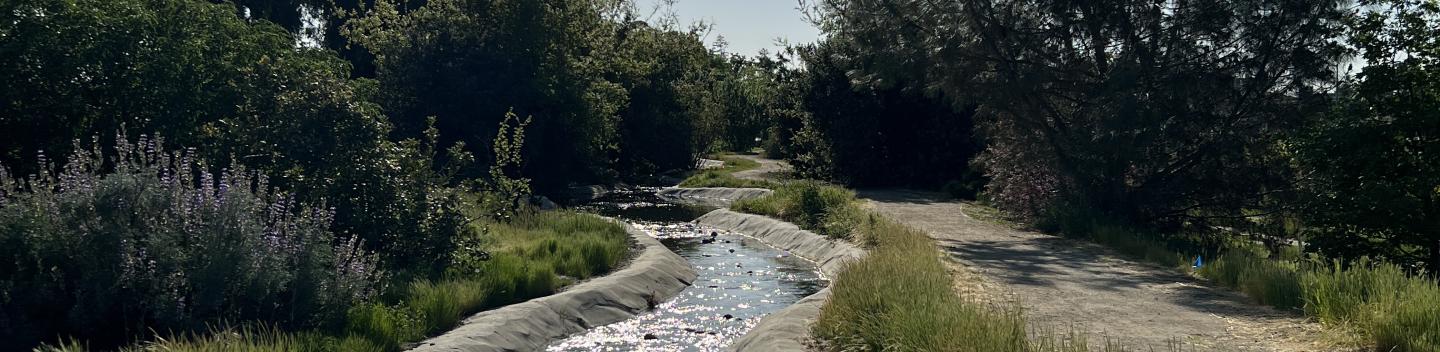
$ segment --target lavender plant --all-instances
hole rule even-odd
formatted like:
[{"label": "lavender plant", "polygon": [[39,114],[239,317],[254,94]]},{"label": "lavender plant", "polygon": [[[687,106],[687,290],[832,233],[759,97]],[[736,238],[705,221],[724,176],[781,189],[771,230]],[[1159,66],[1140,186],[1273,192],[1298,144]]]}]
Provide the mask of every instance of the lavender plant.
[{"label": "lavender plant", "polygon": [[76,144],[75,153],[58,169],[41,155],[41,173],[21,178],[0,169],[0,340],[30,346],[62,336],[82,337],[96,347],[115,346],[147,335],[201,331],[209,324],[260,321],[286,328],[320,327],[341,322],[348,307],[369,297],[377,277],[376,260],[354,236],[337,236],[329,230],[334,213],[326,207],[301,204],[287,193],[273,191],[265,176],[236,165],[216,173],[193,157],[195,150],[165,151],[162,139],[141,137],[133,144],[122,133],[117,136],[113,153],[103,154],[97,139],[88,149]]}]

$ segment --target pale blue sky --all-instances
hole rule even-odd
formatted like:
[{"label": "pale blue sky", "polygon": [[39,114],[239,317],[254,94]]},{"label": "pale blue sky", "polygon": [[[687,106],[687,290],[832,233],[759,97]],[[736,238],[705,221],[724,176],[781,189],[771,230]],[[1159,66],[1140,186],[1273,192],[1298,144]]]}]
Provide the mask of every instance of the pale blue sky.
[{"label": "pale blue sky", "polygon": [[[729,44],[727,48],[728,52],[751,56],[755,55],[760,49],[765,48],[774,53],[778,47],[774,44],[777,37],[787,38],[792,44],[815,42],[821,34],[806,20],[798,9],[798,0],[677,0],[674,10],[683,28],[699,19],[715,24],[713,29],[706,41],[707,46],[712,44],[718,35],[722,35]],[[660,0],[635,0],[642,16],[648,15]]]}]

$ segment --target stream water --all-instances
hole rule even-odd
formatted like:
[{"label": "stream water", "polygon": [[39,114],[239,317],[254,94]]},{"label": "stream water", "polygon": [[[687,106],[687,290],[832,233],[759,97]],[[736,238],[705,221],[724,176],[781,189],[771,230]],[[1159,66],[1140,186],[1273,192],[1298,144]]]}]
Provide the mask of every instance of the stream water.
[{"label": "stream water", "polygon": [[696,281],[673,298],[632,319],[595,328],[552,344],[547,351],[721,351],[755,326],[761,317],[784,308],[824,287],[825,283],[812,263],[748,237],[695,225],[689,221],[715,208],[706,206],[668,202],[654,195],[654,189],[615,193],[577,208],[622,219],[656,237],[670,249],[690,262],[699,274]]}]

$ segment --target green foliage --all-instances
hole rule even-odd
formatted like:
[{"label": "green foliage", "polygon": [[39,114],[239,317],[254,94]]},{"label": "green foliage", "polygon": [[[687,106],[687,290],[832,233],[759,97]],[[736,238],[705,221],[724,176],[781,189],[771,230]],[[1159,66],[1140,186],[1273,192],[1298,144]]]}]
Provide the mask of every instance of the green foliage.
[{"label": "green foliage", "polygon": [[[0,306],[0,339],[24,347],[58,336],[77,336],[96,346],[111,347],[157,331],[184,334],[207,329],[206,324],[221,321],[264,321],[288,329],[334,327],[351,304],[367,299],[377,275],[374,258],[363,250],[357,238],[331,233],[331,212],[299,203],[286,193],[274,193],[264,176],[257,177],[241,165],[214,175],[193,161],[193,151],[170,152],[158,141],[129,142],[122,134],[115,141],[117,152],[102,154],[97,144],[92,150],[79,149],[61,171],[17,180],[0,175],[0,263]],[[102,172],[108,163],[114,173]]]},{"label": "green foliage", "polygon": [[834,279],[831,298],[824,307],[812,331],[823,342],[824,350],[839,351],[863,350],[948,351],[1026,351],[1028,335],[1025,321],[1018,310],[994,311],[982,304],[957,295],[952,288],[952,280],[931,240],[923,233],[881,218],[881,220],[865,222],[860,231],[881,240],[866,258],[849,266]]},{"label": "green foliage", "polygon": [[[33,157],[42,150],[58,156],[70,154],[70,141],[113,131],[122,126],[167,136],[179,145],[233,148],[263,148],[269,145],[233,145],[226,143],[201,143],[226,135],[282,124],[310,124],[316,129],[324,119],[270,119],[275,115],[293,118],[319,115],[306,112],[331,109],[335,117],[363,112],[364,104],[329,105],[355,94],[353,85],[345,79],[345,63],[316,50],[295,50],[293,41],[283,30],[267,23],[250,23],[236,17],[231,5],[184,0],[8,1],[0,14],[0,33],[6,33],[0,57],[0,73],[10,85],[0,93],[4,117],[0,128],[10,133],[0,144],[0,160],[26,173],[36,170]],[[274,157],[268,153],[232,153],[227,149],[205,148],[203,152],[224,155]],[[94,35],[105,28],[112,28],[110,35]]]},{"label": "green foliage", "polygon": [[618,267],[628,252],[628,236],[619,225],[591,215],[567,212],[547,212],[543,213],[524,213],[506,222],[479,223],[473,226],[484,228],[478,242],[488,255],[485,260],[461,261],[449,267],[445,278],[437,281],[419,280],[411,283],[397,304],[360,306],[350,312],[349,335],[365,338],[389,350],[396,350],[403,343],[416,341],[451,328],[467,315],[480,311],[554,293],[559,287],[608,272]]},{"label": "green foliage", "polygon": [[165,136],[174,144],[197,147],[197,157],[210,165],[225,165],[233,161],[268,175],[271,184],[293,191],[298,201],[334,207],[335,232],[358,236],[368,248],[380,254],[389,269],[406,275],[424,275],[444,265],[450,241],[461,229],[464,221],[453,209],[457,200],[442,187],[447,183],[432,172],[434,150],[423,151],[420,141],[388,141],[390,126],[372,99],[378,90],[374,81],[351,79],[348,64],[323,50],[296,48],[294,38],[278,26],[238,18],[234,6],[189,0],[93,0],[57,2],[27,0],[8,2],[0,12],[0,33],[7,33],[0,49],[0,73],[11,84],[0,93],[0,127],[8,136],[0,140],[0,161],[24,175],[40,170],[34,157],[40,150],[55,156],[73,153],[71,141],[117,130],[120,126]]},{"label": "green foliage", "polygon": [[619,153],[615,168],[626,178],[642,180],[663,172],[691,169],[697,156],[712,148],[716,134],[723,133],[725,124],[737,117],[726,111],[725,98],[716,93],[729,85],[728,65],[705,48],[697,31],[680,31],[668,26],[652,27],[641,21],[624,23],[617,34],[618,47],[612,57],[613,80],[628,91],[629,103],[622,113],[619,128]]},{"label": "green foliage", "polygon": [[[801,227],[834,237],[850,238],[872,248],[867,257],[848,266],[834,278],[832,295],[812,329],[824,350],[1004,351],[1028,351],[1027,328],[1018,310],[995,310],[957,295],[952,288],[952,278],[940,259],[940,254],[926,234],[859,208],[852,191],[814,181],[794,181],[781,186],[770,196],[737,202],[734,208],[740,211],[773,216],[793,222]],[[1084,344],[1049,343],[1056,350],[1084,350]]]},{"label": "green foliage", "polygon": [[[387,350],[361,339],[349,338],[339,339],[315,333],[286,333],[281,329],[264,325],[231,327],[216,328],[214,333],[206,334],[187,334],[139,346],[122,349],[127,352],[173,351],[178,352],[259,352],[282,351],[327,352],[382,352]],[[46,346],[38,350],[72,351],[79,352],[85,349],[66,346],[52,347]]]},{"label": "green foliage", "polygon": [[[496,160],[490,166],[488,181],[483,183],[485,192],[475,194],[480,197],[479,206],[482,212],[476,216],[486,216],[496,219],[508,219],[518,214],[524,207],[532,191],[530,187],[530,179],[516,176],[522,163],[522,154],[525,128],[531,121],[530,117],[522,120],[512,113],[508,113],[501,123],[492,146]],[[456,145],[457,149],[463,149],[464,145],[462,141]]]},{"label": "green foliage", "polygon": [[1434,280],[1412,276],[1394,264],[1374,263],[1361,260],[1347,268],[1336,264],[1326,267],[1310,267],[1302,270],[1300,284],[1304,293],[1306,312],[1327,323],[1356,326],[1370,337],[1378,350],[1421,351],[1440,349],[1440,284]]},{"label": "green foliage", "polygon": [[1297,263],[1268,260],[1245,251],[1231,251],[1207,262],[1197,273],[1201,276],[1210,279],[1223,286],[1233,288],[1256,300],[1257,303],[1269,305],[1284,309],[1298,309],[1305,305]]},{"label": "green foliage", "polygon": [[736,172],[750,170],[760,167],[759,163],[750,159],[724,155],[716,157],[724,163],[724,167],[717,169],[703,170],[683,180],[678,186],[691,188],[700,187],[754,188],[776,188],[779,184],[774,181],[742,179],[732,176]]},{"label": "green foliage", "polygon": [[1232,213],[1244,207],[1261,207],[1268,192],[1288,186],[1288,163],[1277,144],[1314,111],[1335,76],[1333,69],[1343,51],[1336,41],[1344,11],[1335,1],[1289,2],[1222,0],[1191,3],[1111,2],[1105,3],[1041,0],[986,0],[952,4],[919,0],[877,1],[821,1],[822,26],[832,40],[852,47],[842,57],[867,65],[844,77],[884,87],[894,85],[946,97],[958,107],[978,104],[977,126],[987,145],[978,162],[993,180],[988,192],[1003,209],[1033,217],[1059,200],[1096,208],[1123,221],[1174,225],[1201,214]]},{"label": "green foliage", "polygon": [[[419,135],[426,118],[434,117],[442,134],[440,145],[484,146],[497,121],[487,118],[506,110],[535,118],[527,137],[532,148],[525,151],[521,171],[533,178],[537,191],[553,191],[573,183],[603,183],[625,179],[649,182],[661,173],[689,169],[696,158],[719,143],[750,148],[768,123],[765,117],[770,76],[746,59],[724,56],[706,49],[701,41],[702,28],[681,31],[673,21],[654,26],[638,20],[632,8],[614,0],[560,1],[513,1],[439,0],[412,7],[381,0],[361,18],[347,21],[345,35],[375,54],[380,101],[402,136]],[[465,176],[482,176],[482,170],[470,170]]]},{"label": "green foliage", "polygon": [[1440,118],[1440,38],[1435,37],[1435,23],[1440,22],[1440,5],[1424,1],[1361,1],[1373,7],[1350,21],[1351,41],[1367,62],[1358,75],[1336,92],[1334,108],[1311,124],[1295,144],[1296,160],[1306,177],[1300,188],[1305,197],[1304,219],[1313,227],[1311,243],[1323,253],[1342,258],[1373,256],[1414,268],[1423,267],[1433,273],[1440,271],[1440,151],[1440,130],[1435,127]]},{"label": "green foliage", "polygon": [[869,186],[905,186],[937,188],[948,180],[961,178],[969,172],[969,161],[981,149],[973,135],[974,105],[959,107],[943,98],[892,82],[859,75],[876,69],[877,63],[865,61],[857,46],[845,39],[832,39],[797,50],[806,68],[789,94],[799,95],[804,114],[798,115],[799,125],[792,125],[795,142],[789,153],[791,162],[802,177],[828,180],[845,184]]},{"label": "green foliage", "polygon": [[796,224],[800,227],[826,236],[838,238],[850,238],[863,212],[857,206],[854,191],[812,180],[801,180],[780,184],[771,195],[738,201],[731,205],[733,209],[743,212],[773,216]]},{"label": "green foliage", "polygon": [[365,351],[400,351],[402,346],[451,329],[465,317],[476,312],[551,294],[564,286],[618,269],[629,251],[629,237],[620,225],[592,215],[569,212],[521,213],[509,221],[480,223],[473,225],[484,229],[476,239],[488,255],[487,259],[456,262],[441,280],[418,280],[409,283],[391,303],[373,302],[356,305],[348,310],[345,327],[337,334],[326,334],[316,331],[288,332],[270,329],[226,329],[222,335],[186,335],[139,346],[143,350],[162,350],[201,351],[237,349],[242,350]]},{"label": "green foliage", "polygon": [[749,188],[776,188],[778,184],[772,181],[742,179],[734,177],[731,173],[721,170],[704,170],[685,179],[677,186],[690,188],[707,187]]}]

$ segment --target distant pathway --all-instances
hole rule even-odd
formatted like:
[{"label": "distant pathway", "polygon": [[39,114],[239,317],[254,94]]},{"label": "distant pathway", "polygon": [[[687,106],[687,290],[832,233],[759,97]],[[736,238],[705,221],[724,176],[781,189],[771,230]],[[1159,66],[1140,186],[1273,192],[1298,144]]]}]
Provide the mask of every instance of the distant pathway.
[{"label": "distant pathway", "polygon": [[738,178],[756,180],[773,180],[779,178],[785,178],[783,174],[789,171],[790,167],[786,162],[772,159],[767,159],[757,155],[735,155],[734,157],[750,160],[757,162],[760,166],[754,169],[736,172],[731,175]]},{"label": "distant pathway", "polygon": [[1087,333],[1092,345],[1103,345],[1106,339],[1140,351],[1167,351],[1170,343],[1181,340],[1191,348],[1249,351],[1321,351],[1334,349],[1316,341],[1321,340],[1319,326],[1294,314],[1248,303],[1246,298],[1234,292],[1208,287],[1196,279],[1172,270],[1116,258],[1110,250],[1091,243],[1013,229],[1005,225],[979,220],[966,214],[978,211],[975,206],[943,199],[939,194],[896,190],[871,190],[858,192],[875,211],[929,233],[952,259],[964,265],[956,270],[956,288],[990,302],[1001,301],[1019,302],[1033,328],[1050,329],[1060,335],[1073,330]]}]

